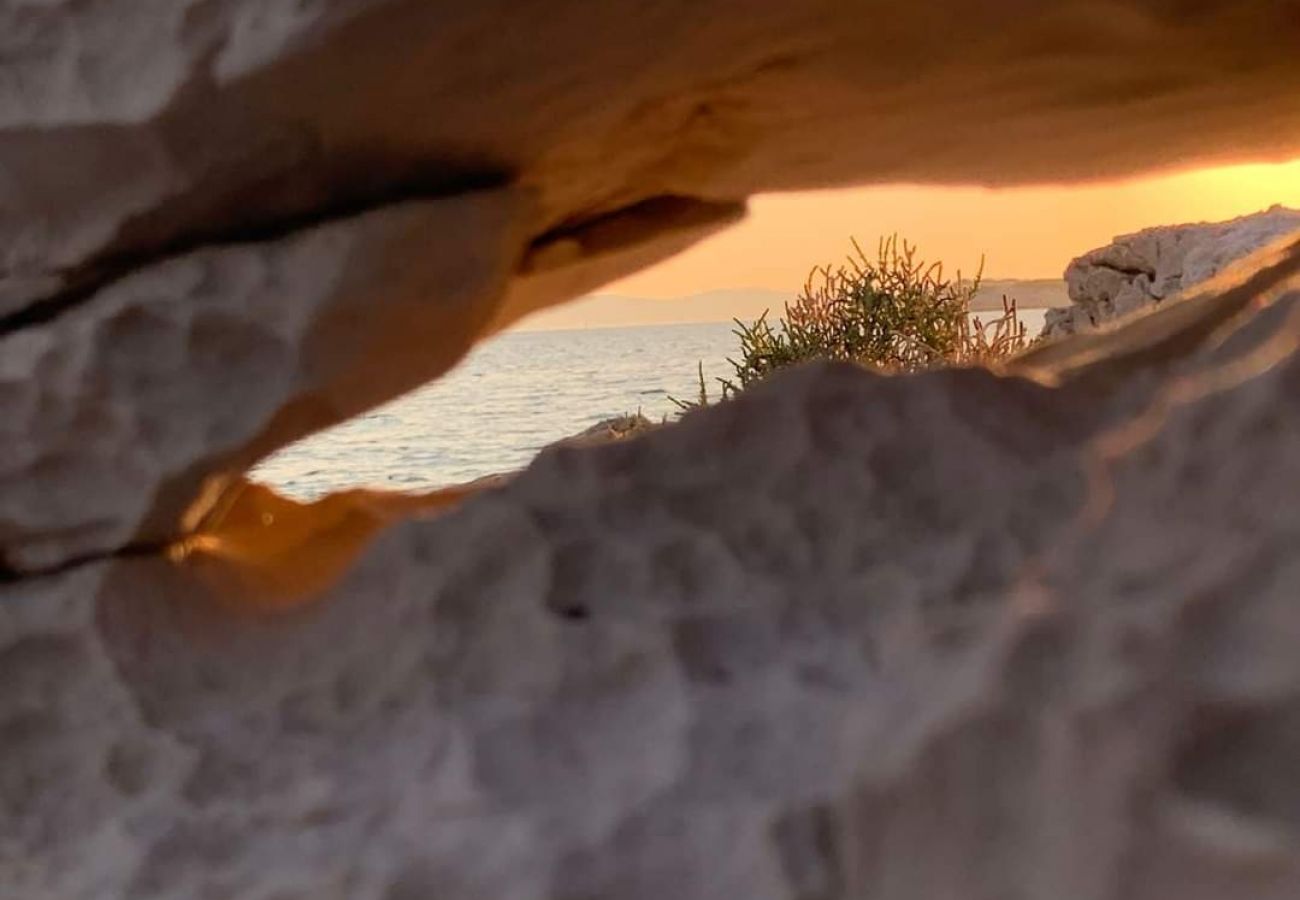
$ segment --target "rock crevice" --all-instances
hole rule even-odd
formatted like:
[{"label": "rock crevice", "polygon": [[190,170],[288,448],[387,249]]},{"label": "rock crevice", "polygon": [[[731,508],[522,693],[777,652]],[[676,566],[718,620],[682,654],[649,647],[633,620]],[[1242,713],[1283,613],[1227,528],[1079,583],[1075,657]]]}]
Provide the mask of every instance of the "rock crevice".
[{"label": "rock crevice", "polygon": [[[0,310],[0,337],[24,328],[40,326],[85,303],[114,282],[132,274],[192,254],[275,242],[312,229],[411,203],[468,196],[484,191],[506,189],[512,180],[506,172],[482,171],[447,181],[441,176],[433,189],[420,180],[388,185],[375,194],[339,200],[338,204],[284,216],[227,223],[219,230],[207,222],[193,233],[169,234],[164,244],[135,247],[126,239],[122,247],[115,246],[69,270],[41,272],[42,280],[56,280],[61,286],[56,292],[12,299],[9,311]],[[129,235],[134,227],[128,221],[121,230]]]}]

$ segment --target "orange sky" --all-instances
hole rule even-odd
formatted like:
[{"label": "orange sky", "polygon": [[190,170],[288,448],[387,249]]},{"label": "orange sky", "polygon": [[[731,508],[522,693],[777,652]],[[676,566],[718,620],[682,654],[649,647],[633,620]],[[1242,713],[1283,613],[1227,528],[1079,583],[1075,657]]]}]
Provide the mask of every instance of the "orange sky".
[{"label": "orange sky", "polygon": [[1059,278],[1071,258],[1110,241],[1113,236],[1154,225],[1221,220],[1279,203],[1300,208],[1300,160],[1282,164],[1239,166],[1088,186],[1004,189],[917,187],[862,188],[766,195],[753,199],[749,220],[654,268],[601,289],[598,293],[648,297],[677,297],[721,288],[762,288],[798,290],[813,264],[839,261],[849,248],[848,235],[855,235],[870,249],[879,235],[895,231],[917,244],[926,260],[942,260],[952,269],[975,270],[983,253],[987,259],[985,275],[990,278]]}]

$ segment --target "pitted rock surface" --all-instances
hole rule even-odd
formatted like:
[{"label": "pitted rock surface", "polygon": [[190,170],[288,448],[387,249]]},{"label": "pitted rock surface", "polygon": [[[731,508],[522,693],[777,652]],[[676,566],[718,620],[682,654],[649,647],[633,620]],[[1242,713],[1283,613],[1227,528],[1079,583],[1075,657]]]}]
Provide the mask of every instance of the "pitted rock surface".
[{"label": "pitted rock surface", "polygon": [[[201,249],[134,273],[103,289],[93,300],[40,328],[26,328],[0,337],[0,569],[37,571],[139,542],[162,541],[178,532],[178,522],[211,472],[238,472],[289,434],[302,435],[374,405],[392,393],[425,382],[448,369],[493,311],[488,298],[501,298],[521,250],[516,223],[528,206],[521,196],[505,191],[395,206],[286,236],[279,240]],[[381,350],[385,364],[365,380],[353,377],[354,367]],[[438,234],[443,254],[412,254],[413,246],[425,247],[431,234]]]},{"label": "pitted rock surface", "polygon": [[[117,4],[8,0],[0,6],[0,48],[8,73],[0,99],[0,311],[20,309],[35,296],[74,288],[92,270],[302,219],[318,220],[363,205],[522,180],[539,190],[541,231],[664,195],[736,199],[762,189],[820,186],[843,180],[1005,183],[1100,177],[1160,166],[1300,152],[1300,114],[1284,100],[1300,88],[1290,0],[1222,0],[1190,6],[1154,0],[985,3],[976,17],[961,0],[938,0],[871,11],[833,0],[800,3],[669,0],[617,3],[414,0],[140,0],[125,11]],[[935,22],[961,22],[961,39],[936,39]]]},{"label": "pitted rock surface", "polygon": [[752,192],[852,182],[1021,184],[1300,153],[1300,65],[1292,0],[1064,2],[929,0],[875,11],[842,2],[411,0],[0,0],[0,897],[102,900],[590,898],[1264,898],[1292,896],[1300,879],[1295,791],[1298,486],[1297,248],[1279,248],[1135,324],[1046,347],[1001,375],[975,371],[892,379],[834,366],[809,368],[639,440],[548,452],[524,475],[444,516],[413,518],[384,532],[340,582],[293,615],[263,618],[241,609],[200,560],[162,553],[210,490],[275,448],[437,377],[481,335],[664,257],[736,218]]},{"label": "pitted rock surface", "polygon": [[148,559],[108,563],[6,589],[0,608],[0,659],[8,672],[0,730],[8,735],[0,878],[37,898],[298,898],[865,897],[1264,898],[1287,896],[1300,876],[1300,821],[1293,801],[1300,568],[1300,409],[1300,250],[1292,246],[1205,288],[1214,304],[1249,286],[1258,309],[1231,316],[1211,337],[1106,389],[1104,373],[1077,367],[1056,387],[976,370],[892,378],[840,366],[808,366],[646,437],[597,448],[554,448],[517,479],[450,514],[394,526],[317,606],[273,621],[232,617],[191,568]]},{"label": "pitted rock surface", "polygon": [[1161,226],[1118,238],[1110,245],[1090,252],[1072,261],[1065,275],[1072,306],[1047,312],[1044,336],[1053,337],[1091,330],[1120,318],[1157,305],[1212,278],[1230,264],[1291,233],[1300,232],[1300,211],[1279,207],[1220,223]]},{"label": "pitted rock surface", "polygon": [[[738,217],[744,198],[757,191],[857,181],[1008,184],[1125,174],[1177,164],[1300,153],[1300,73],[1290,0],[1172,4],[1158,0],[1040,4],[1001,0],[972,15],[964,1],[938,0],[871,13],[835,0],[791,4],[685,0],[601,4],[384,0],[147,0],[123,12],[116,4],[0,2],[0,48],[9,74],[0,87],[0,332],[6,419],[26,422],[34,391],[63,395],[7,456],[0,508],[0,557],[11,572],[43,570],[186,531],[178,498],[317,427],[332,424],[432,379],[480,337],[537,308],[568,299],[683,247]],[[182,268],[237,267],[317,232],[410,203],[444,203],[439,221],[379,248],[366,299],[377,307],[412,304],[399,272],[442,273],[424,282],[424,314],[408,318],[435,363],[388,378],[382,348],[348,350],[347,398],[307,386],[248,399],[276,423],[223,429],[221,390],[185,384],[173,366],[143,365],[128,388],[92,384],[116,334],[85,323],[111,321],[130,286]],[[278,378],[311,357],[312,300],[267,295],[257,310],[282,302],[304,318],[280,351],[232,350],[224,390]],[[204,398],[159,431],[185,432],[158,452],[134,423],[161,415],[149,398],[185,393]],[[493,192],[525,198],[493,228],[472,213],[452,224]],[[49,385],[10,388],[9,380],[31,381],[32,343],[48,346]],[[166,286],[173,322],[206,296],[179,283]],[[936,40],[935,22],[963,22],[960,40]],[[189,348],[183,342],[146,351],[182,363]],[[481,254],[485,270],[470,277],[459,268],[466,253]],[[338,264],[328,258],[295,257],[309,271]],[[87,399],[103,389],[114,397],[86,414]],[[257,334],[257,317],[230,327]],[[68,452],[67,443],[109,444]],[[33,489],[50,501],[33,510]]]}]

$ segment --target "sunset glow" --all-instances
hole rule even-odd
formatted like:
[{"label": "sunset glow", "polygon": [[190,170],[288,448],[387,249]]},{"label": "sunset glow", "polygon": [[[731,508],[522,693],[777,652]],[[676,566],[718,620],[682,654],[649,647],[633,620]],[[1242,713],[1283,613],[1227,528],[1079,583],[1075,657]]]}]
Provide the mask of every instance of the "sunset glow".
[{"label": "sunset glow", "polygon": [[1278,204],[1300,208],[1300,159],[1288,163],[1238,166],[1087,186],[1004,189],[898,186],[764,195],[753,199],[748,221],[657,267],[604,288],[600,293],[666,298],[725,288],[797,289],[814,264],[837,261],[847,249],[850,234],[872,245],[879,235],[896,232],[919,244],[925,255],[971,272],[985,255],[987,276],[1003,278],[1059,278],[1070,259],[1119,235],[1155,225],[1227,219]]}]

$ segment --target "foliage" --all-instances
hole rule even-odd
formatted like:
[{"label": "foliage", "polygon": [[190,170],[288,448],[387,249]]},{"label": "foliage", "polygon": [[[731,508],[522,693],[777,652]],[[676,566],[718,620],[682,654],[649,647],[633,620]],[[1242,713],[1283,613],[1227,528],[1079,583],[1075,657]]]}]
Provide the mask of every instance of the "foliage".
[{"label": "foliage", "polygon": [[[987,323],[970,315],[971,305],[979,287],[982,271],[971,281],[945,278],[942,263],[928,264],[918,258],[915,246],[894,236],[880,240],[875,259],[869,258],[856,241],[845,265],[814,269],[798,299],[785,306],[785,315],[774,327],[766,312],[750,325],[736,320],[740,359],[728,359],[734,373],[730,379],[718,379],[724,400],[784,367],[815,359],[853,362],[893,372],[914,372],[946,365],[990,364],[1019,352],[1029,344],[1025,326],[1019,320],[1014,301],[1004,298],[1002,315]],[[709,403],[701,365],[699,397],[693,401],[673,401],[685,412]]]},{"label": "foliage", "polygon": [[[693,410],[702,408],[710,405],[708,390],[703,370],[703,364],[701,360],[697,367],[698,379],[698,392],[695,400],[681,400],[671,396],[667,397],[680,411],[683,415]],[[726,399],[729,395],[727,387],[728,382],[720,379],[723,384],[723,398]]]}]

